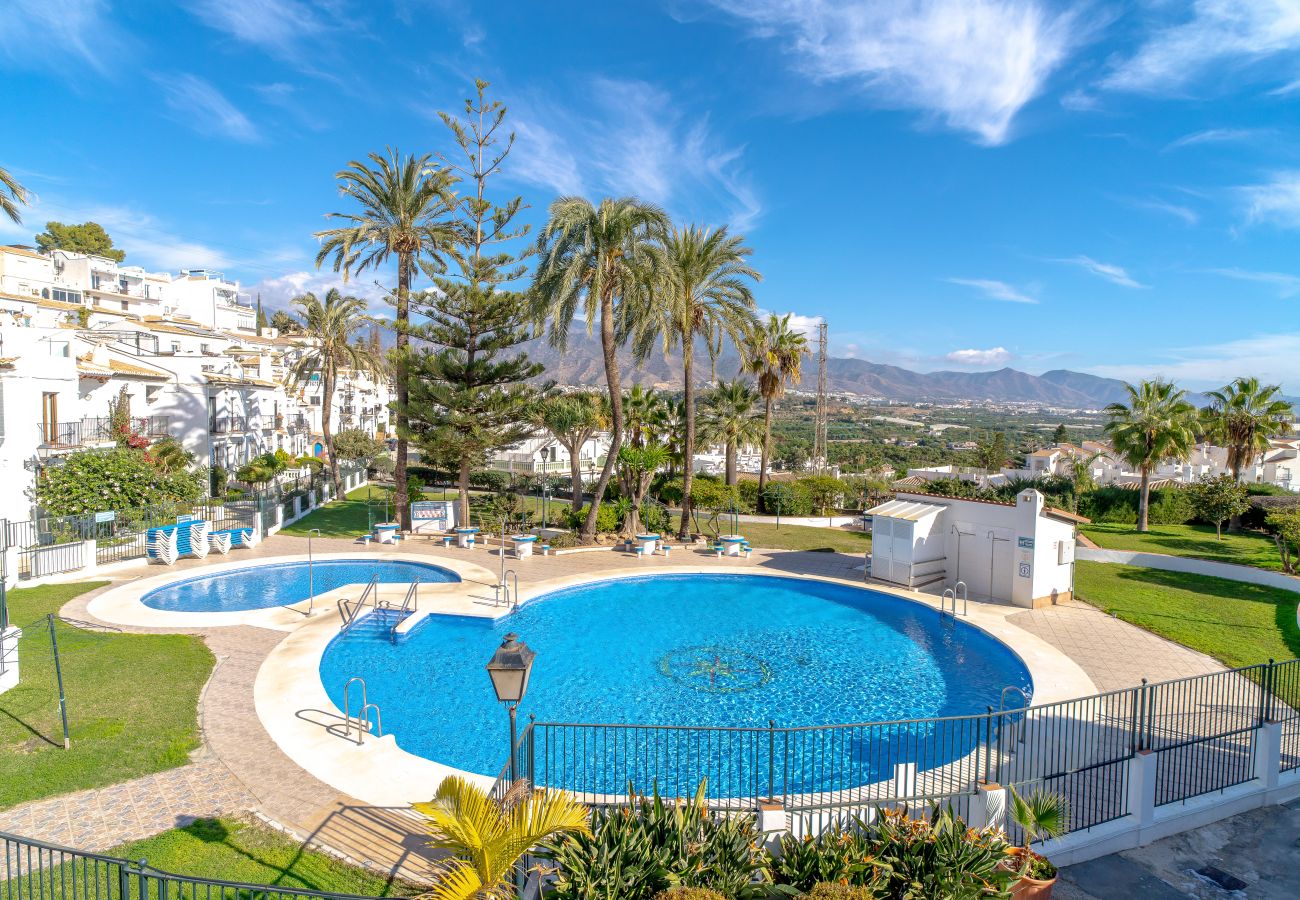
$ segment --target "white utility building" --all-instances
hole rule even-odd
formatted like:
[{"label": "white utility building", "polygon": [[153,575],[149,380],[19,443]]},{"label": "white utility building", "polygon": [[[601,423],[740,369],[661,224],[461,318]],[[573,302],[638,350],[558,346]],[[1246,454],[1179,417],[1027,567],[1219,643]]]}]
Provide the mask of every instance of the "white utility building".
[{"label": "white utility building", "polygon": [[1073,592],[1076,531],[1078,523],[1089,521],[1073,514],[1047,507],[1041,494],[1031,488],[1018,494],[1015,504],[900,492],[894,499],[867,511],[872,520],[871,578],[914,589],[939,584],[950,588],[963,581],[970,597],[1035,608],[1069,600]]}]

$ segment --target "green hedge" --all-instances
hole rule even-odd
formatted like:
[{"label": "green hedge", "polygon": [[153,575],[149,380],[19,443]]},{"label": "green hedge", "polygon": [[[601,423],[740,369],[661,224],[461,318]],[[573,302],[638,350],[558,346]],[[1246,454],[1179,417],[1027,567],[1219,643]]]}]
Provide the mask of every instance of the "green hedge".
[{"label": "green hedge", "polygon": [[[1079,513],[1096,523],[1137,524],[1140,491],[1114,487],[1104,487],[1085,493],[1079,499]],[[1182,525],[1193,521],[1196,517],[1190,493],[1181,488],[1163,488],[1150,491],[1149,522],[1153,525]]]}]

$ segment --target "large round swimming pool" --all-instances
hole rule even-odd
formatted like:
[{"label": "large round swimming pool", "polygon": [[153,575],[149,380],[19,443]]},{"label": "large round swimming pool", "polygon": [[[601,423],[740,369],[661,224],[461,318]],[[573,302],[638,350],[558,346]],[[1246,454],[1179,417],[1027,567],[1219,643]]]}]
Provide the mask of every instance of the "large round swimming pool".
[{"label": "large round swimming pool", "polygon": [[331,559],[312,562],[309,578],[309,566],[305,561],[270,564],[230,570],[183,580],[149,591],[140,599],[143,604],[154,609],[177,612],[237,612],[289,605],[307,600],[314,589],[316,595],[350,584],[365,584],[377,575],[381,583],[409,583],[418,578],[423,583],[460,581],[453,571],[435,565],[399,560],[355,559]]},{"label": "large round swimming pool", "polygon": [[[598,582],[538,597],[503,619],[433,616],[396,644],[380,615],[333,638],[320,661],[321,684],[341,709],[344,683],[354,675],[365,678],[369,700],[380,705],[384,730],[410,753],[468,771],[495,776],[505,760],[507,716],[496,700],[484,667],[506,632],[514,631],[538,653],[521,713],[548,722],[707,726],[718,729],[816,726],[840,723],[886,722],[977,714],[998,706],[1004,686],[1033,690],[1029,671],[1014,653],[981,630],[894,595],[838,584],[768,575],[657,575]],[[596,792],[621,792],[628,778],[654,777],[668,770],[710,770],[723,783],[744,783],[754,767],[780,769],[784,790],[833,790],[889,775],[896,761],[915,761],[924,769],[965,756],[979,737],[973,733],[927,745],[917,758],[916,726],[796,734],[780,744],[728,731],[706,732],[694,749],[653,730],[572,730],[547,729],[546,746],[535,749],[552,773],[551,785]]]}]

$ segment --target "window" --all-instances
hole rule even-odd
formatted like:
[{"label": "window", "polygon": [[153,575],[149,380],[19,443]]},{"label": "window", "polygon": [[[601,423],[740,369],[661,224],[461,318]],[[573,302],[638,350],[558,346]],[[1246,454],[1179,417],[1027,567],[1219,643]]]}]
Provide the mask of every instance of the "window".
[{"label": "window", "polygon": [[200,351],[205,355],[210,355],[210,345],[207,343],[200,343]]},{"label": "window", "polygon": [[155,402],[161,392],[161,385],[147,385],[145,389],[145,396],[146,402],[151,403]]},{"label": "window", "polygon": [[181,348],[180,343],[176,341],[172,341],[170,345],[171,353],[175,354],[180,352]]},{"label": "window", "polygon": [[69,290],[56,287],[52,289],[52,299],[56,301],[78,304],[79,305],[83,303],[82,294],[78,291]]},{"label": "window", "polygon": [[124,300],[120,301],[121,310],[128,310],[128,301]]},{"label": "window", "polygon": [[58,421],[58,393],[46,392],[42,394],[42,432],[45,443],[56,443],[58,431],[57,425]]}]

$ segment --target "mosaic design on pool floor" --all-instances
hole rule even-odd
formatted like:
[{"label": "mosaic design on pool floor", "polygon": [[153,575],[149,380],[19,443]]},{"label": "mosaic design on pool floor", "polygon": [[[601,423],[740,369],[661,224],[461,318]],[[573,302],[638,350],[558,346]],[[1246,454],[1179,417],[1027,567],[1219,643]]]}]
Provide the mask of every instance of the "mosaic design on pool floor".
[{"label": "mosaic design on pool floor", "polygon": [[658,666],[662,675],[693,689],[708,693],[736,693],[754,690],[767,684],[772,679],[772,669],[764,660],[754,654],[732,648],[715,646],[702,646],[676,649],[665,654],[660,658]]}]

